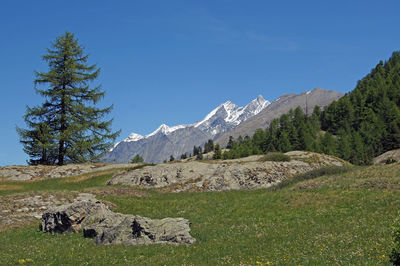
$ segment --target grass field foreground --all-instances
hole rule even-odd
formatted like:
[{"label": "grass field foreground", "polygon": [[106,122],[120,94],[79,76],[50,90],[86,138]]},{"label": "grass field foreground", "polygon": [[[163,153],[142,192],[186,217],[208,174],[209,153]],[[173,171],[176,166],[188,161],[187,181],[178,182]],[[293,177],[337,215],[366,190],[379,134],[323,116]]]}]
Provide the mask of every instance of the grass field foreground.
[{"label": "grass field foreground", "polygon": [[50,235],[38,231],[38,222],[21,227],[0,232],[0,265],[6,265],[22,263],[41,264],[93,264],[97,265],[116,264],[191,264],[195,265],[214,264],[274,265],[345,264],[389,264],[388,255],[391,249],[391,226],[400,208],[400,164],[392,164],[387,166],[374,166],[362,168],[355,168],[344,173],[321,176],[289,185],[276,191],[262,190],[191,193],[160,193],[154,190],[140,191],[144,196],[120,193],[106,193],[111,189],[118,190],[127,188],[103,185],[112,175],[106,174],[76,182],[69,182],[72,178],[21,183],[5,181],[0,181],[0,187],[12,187],[1,191],[3,197],[23,194],[48,193],[56,191],[100,191],[98,198],[111,202],[117,206],[115,211],[140,215],[151,218],[182,217],[189,219],[191,223],[192,235],[198,240],[194,245],[186,246],[162,245],[129,247],[119,246],[98,246],[90,239],[83,238],[81,234]]}]

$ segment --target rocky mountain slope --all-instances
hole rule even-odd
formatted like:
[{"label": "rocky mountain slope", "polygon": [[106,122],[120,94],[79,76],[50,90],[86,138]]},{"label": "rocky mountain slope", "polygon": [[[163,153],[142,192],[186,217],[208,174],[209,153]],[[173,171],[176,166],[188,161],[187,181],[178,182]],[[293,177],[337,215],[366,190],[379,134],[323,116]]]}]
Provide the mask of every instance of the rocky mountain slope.
[{"label": "rocky mountain slope", "polygon": [[328,165],[334,165],[341,166],[346,163],[340,159],[331,156],[309,152],[295,151],[286,153],[292,160],[288,162],[284,162],[262,161],[263,156],[253,156],[235,160],[217,161],[198,161],[167,163],[154,166],[147,166],[143,168],[134,170],[129,170],[115,174],[108,184],[118,184],[132,186],[137,186],[147,188],[163,188],[167,191],[172,191],[176,192],[185,191],[215,191],[228,190],[257,189],[269,187],[283,180],[298,174],[302,173]]},{"label": "rocky mountain slope", "polygon": [[181,154],[192,152],[194,145],[199,146],[204,144],[207,140],[212,139],[225,132],[229,132],[242,122],[257,114],[267,107],[270,103],[261,96],[258,97],[245,106],[238,106],[229,101],[222,104],[209,113],[202,121],[193,124],[170,127],[163,124],[154,132],[145,136],[134,133],[124,140],[116,144],[104,158],[105,162],[128,162],[137,154],[143,157],[146,162],[153,163],[159,163],[173,155],[177,159]]},{"label": "rocky mountain slope", "polygon": [[145,136],[133,133],[127,138],[116,144],[104,158],[104,162],[116,162],[121,163],[128,162],[137,154],[143,157],[146,162],[151,163],[159,163],[168,159],[172,155],[177,158],[184,153],[191,153],[194,145],[199,146],[203,146],[205,142],[211,139],[225,146],[226,145],[230,135],[235,137],[248,135],[252,135],[257,128],[265,128],[275,118],[299,106],[311,113],[315,105],[323,107],[342,96],[342,94],[334,91],[329,91],[318,88],[311,91],[298,94],[291,94],[283,95],[272,103],[259,96],[244,107],[238,106],[229,101],[222,104],[213,110],[201,121],[193,124],[185,125],[179,125],[171,127],[163,124],[154,132]]},{"label": "rocky mountain slope", "polygon": [[261,111],[256,115],[241,123],[231,131],[216,137],[215,142],[220,144],[225,147],[231,135],[236,139],[240,136],[251,136],[259,128],[266,128],[272,120],[287,112],[291,109],[296,109],[299,105],[306,113],[311,114],[316,104],[322,108],[328,105],[332,102],[340,98],[344,95],[335,91],[318,88],[310,91],[299,94],[288,94],[281,96]]}]

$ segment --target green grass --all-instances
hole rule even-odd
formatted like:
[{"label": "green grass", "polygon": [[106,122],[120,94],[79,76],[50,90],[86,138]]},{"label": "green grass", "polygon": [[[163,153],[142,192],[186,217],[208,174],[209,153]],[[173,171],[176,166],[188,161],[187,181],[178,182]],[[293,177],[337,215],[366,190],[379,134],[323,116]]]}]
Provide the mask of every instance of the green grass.
[{"label": "green grass", "polygon": [[[197,240],[196,244],[187,246],[159,245],[134,247],[114,246],[96,246],[92,240],[83,238],[81,234],[50,235],[39,232],[36,225],[0,232],[0,265],[17,264],[20,259],[31,259],[33,264],[65,264],[82,265],[89,264],[102,265],[117,264],[124,265],[185,264],[198,265],[213,264],[255,265],[259,262],[264,264],[295,265],[357,264],[380,265],[389,263],[388,256],[391,250],[391,226],[400,207],[400,192],[397,186],[400,182],[400,167],[397,163],[385,166],[362,168],[353,168],[345,173],[329,173],[323,176],[316,175],[311,179],[294,182],[276,191],[263,190],[192,193],[159,193],[151,189],[148,197],[138,197],[115,195],[106,195],[101,198],[114,203],[118,206],[115,211],[140,215],[152,218],[181,217],[189,219],[191,223],[192,234]],[[61,179],[40,181],[41,186],[29,183],[25,190],[41,187],[44,190],[57,190],[56,185],[65,185],[70,190],[102,186],[110,176],[100,176],[77,183],[67,183]],[[376,185],[383,181],[386,185],[385,189]]]},{"label": "green grass", "polygon": [[285,153],[277,152],[271,152],[266,154],[259,160],[263,162],[268,161],[284,162],[288,162],[291,161],[291,160],[290,156],[283,154]]},{"label": "green grass", "polygon": [[291,185],[299,183],[306,180],[315,179],[322,176],[333,175],[339,175],[357,169],[353,166],[326,166],[321,168],[320,168],[304,173],[295,175],[293,178],[283,180],[283,181],[269,188],[270,191],[276,191],[280,189],[282,189]]}]

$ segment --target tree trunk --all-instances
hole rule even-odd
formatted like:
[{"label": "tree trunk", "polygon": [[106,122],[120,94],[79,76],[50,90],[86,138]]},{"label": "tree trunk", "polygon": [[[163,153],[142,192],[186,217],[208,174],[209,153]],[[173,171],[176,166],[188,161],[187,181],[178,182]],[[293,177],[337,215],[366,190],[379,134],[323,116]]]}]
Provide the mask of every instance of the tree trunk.
[{"label": "tree trunk", "polygon": [[61,103],[61,107],[60,134],[61,137],[60,137],[58,153],[58,165],[63,165],[64,163],[65,149],[64,144],[65,146],[65,142],[63,134],[66,129],[66,121],[65,114],[66,116],[65,97],[65,86],[64,84],[62,90]]}]

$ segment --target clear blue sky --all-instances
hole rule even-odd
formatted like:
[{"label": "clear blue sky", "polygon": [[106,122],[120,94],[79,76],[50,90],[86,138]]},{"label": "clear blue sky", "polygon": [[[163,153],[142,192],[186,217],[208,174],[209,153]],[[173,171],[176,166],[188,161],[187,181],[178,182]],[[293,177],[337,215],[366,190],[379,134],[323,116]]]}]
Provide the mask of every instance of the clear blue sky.
[{"label": "clear blue sky", "polygon": [[381,60],[389,58],[392,52],[400,49],[400,0],[328,1],[324,0],[306,1],[237,1],[221,0],[199,1],[148,0],[144,1],[38,1],[2,0],[0,6],[1,37],[0,42],[1,59],[0,70],[0,110],[1,114],[0,165],[24,164],[27,158],[15,130],[15,126],[25,127],[23,120],[26,105],[32,106],[42,103],[43,99],[36,95],[33,88],[34,70],[47,71],[47,65],[40,59],[55,38],[66,31],[73,32],[90,55],[89,62],[98,64],[103,69],[98,81],[106,92],[103,105],[115,104],[112,115],[115,119],[113,128],[123,130],[119,140],[134,132],[145,135],[153,131],[162,123],[173,125],[201,120],[206,114],[221,103],[230,100],[239,105],[244,105],[261,94],[271,101],[285,93],[297,93],[318,87],[347,92]]}]

